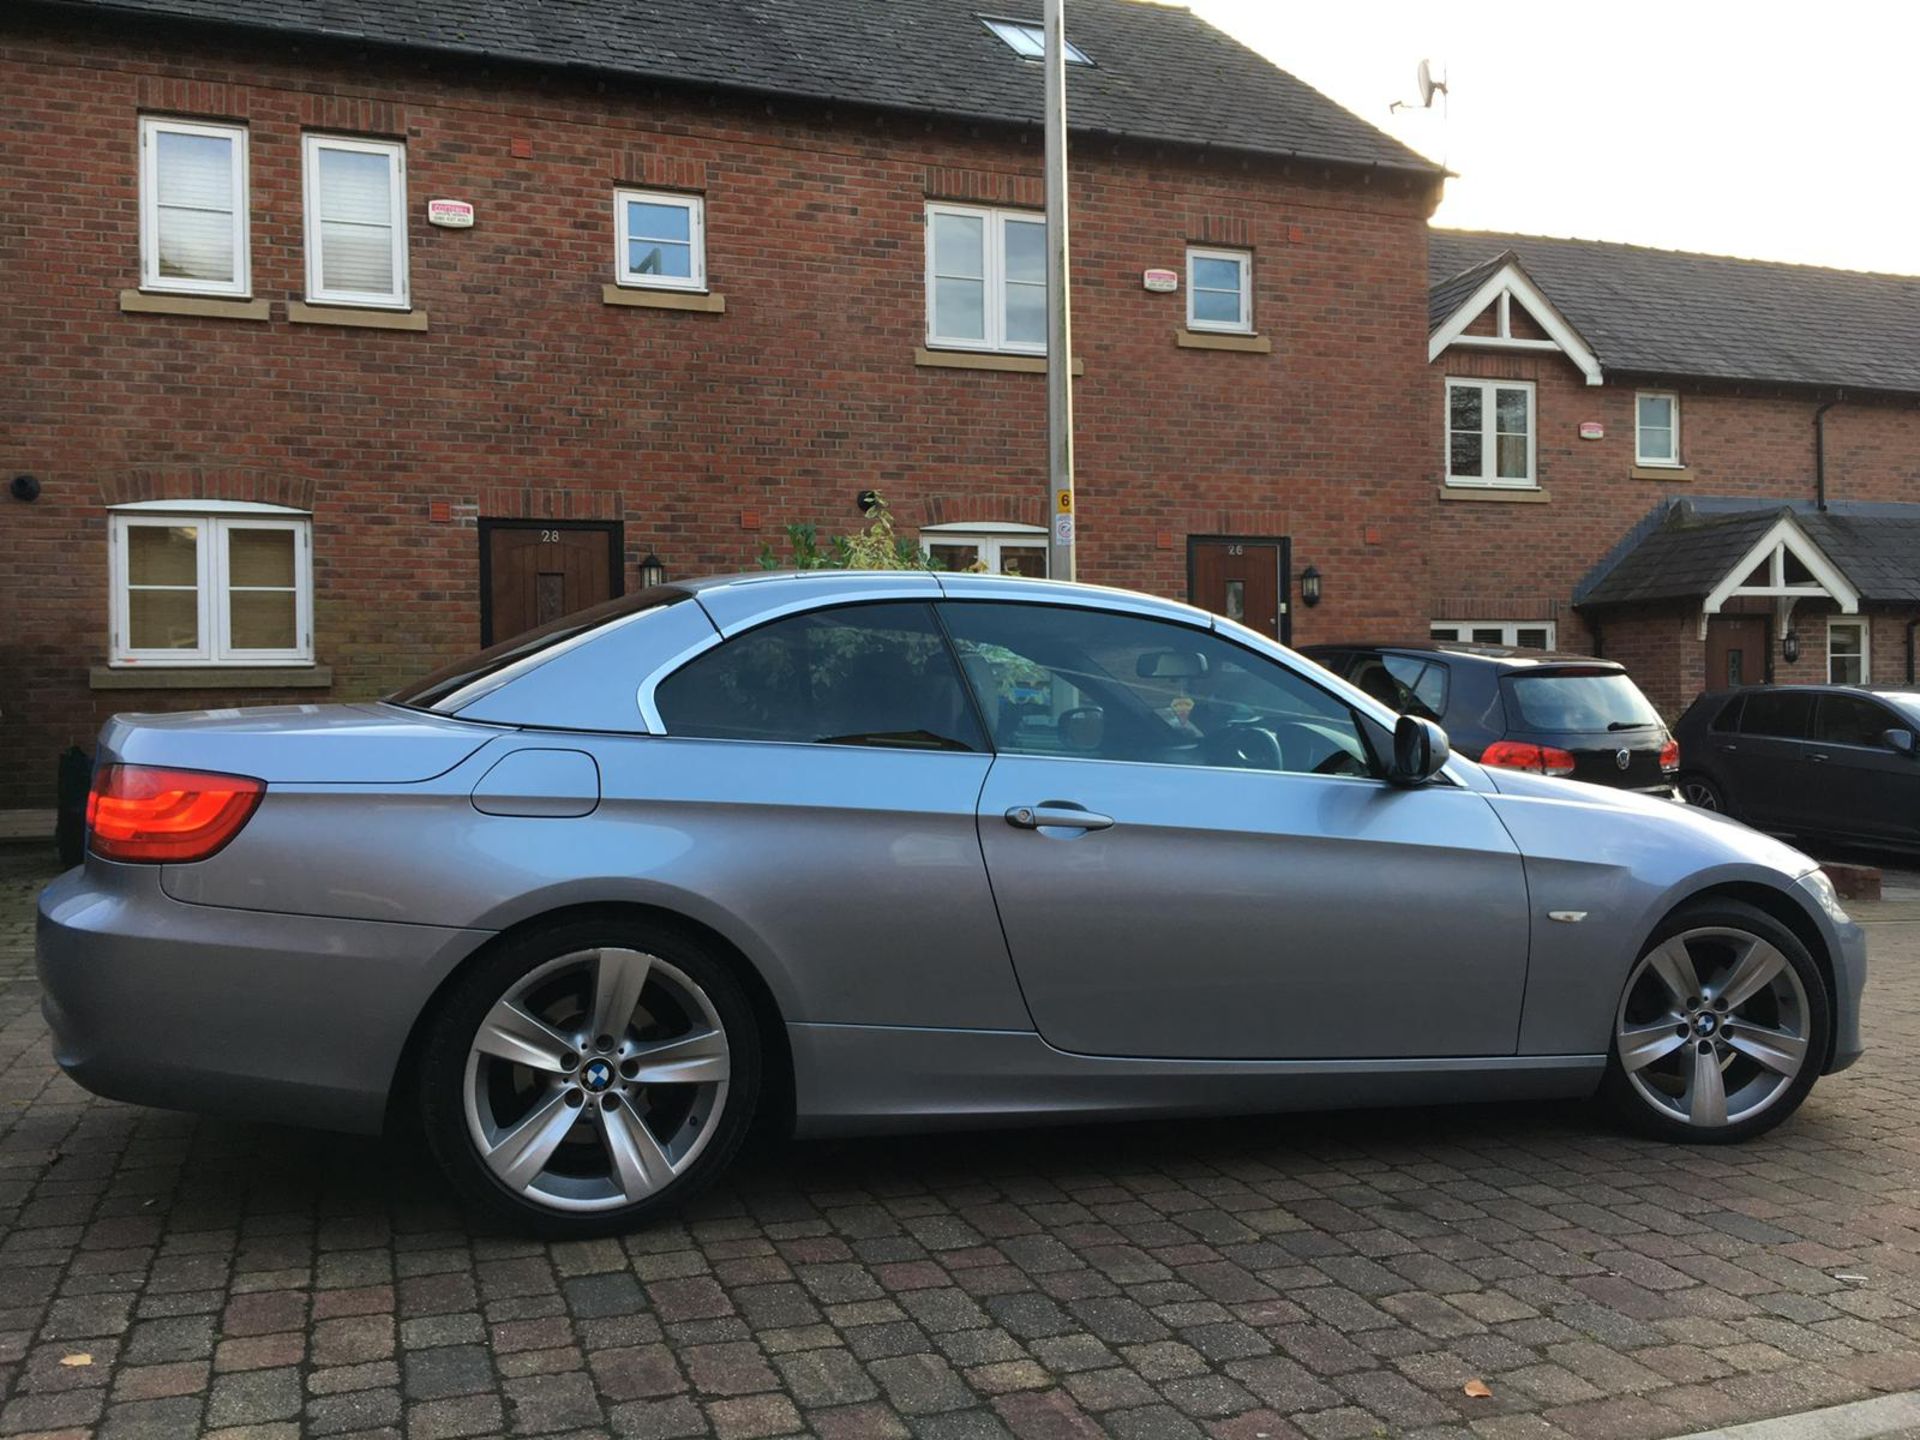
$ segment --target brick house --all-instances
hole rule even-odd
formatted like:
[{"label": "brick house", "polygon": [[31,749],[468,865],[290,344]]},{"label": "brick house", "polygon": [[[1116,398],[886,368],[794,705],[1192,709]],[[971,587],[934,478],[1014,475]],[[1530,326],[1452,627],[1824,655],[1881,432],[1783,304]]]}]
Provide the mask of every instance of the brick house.
[{"label": "brick house", "polygon": [[1437,379],[1439,484],[1429,492],[1428,620],[1435,635],[1599,652],[1627,663],[1651,699],[1671,716],[1707,687],[1764,681],[1913,682],[1913,631],[1920,614],[1920,280],[1541,237],[1434,230],[1430,250],[1430,352]]},{"label": "brick house", "polygon": [[[903,526],[951,563],[1044,566],[1043,238],[1037,7],[944,0],[600,0],[284,0],[18,0],[0,16],[0,188],[8,197],[0,260],[9,281],[0,511],[10,542],[0,578],[0,732],[11,756],[0,804],[45,803],[57,754],[115,711],[368,698],[490,639],[636,584],[649,558],[674,576],[743,568],[793,520],[853,529],[859,491],[880,489]],[[1182,10],[1128,0],[1075,0],[1072,37],[1074,324],[1082,577],[1195,598],[1296,638],[1423,624],[1417,546],[1429,449],[1421,300],[1439,170]],[[1325,605],[1294,614],[1293,576],[1310,564],[1325,575]],[[1179,272],[1177,293],[1144,289],[1148,267]]]}]

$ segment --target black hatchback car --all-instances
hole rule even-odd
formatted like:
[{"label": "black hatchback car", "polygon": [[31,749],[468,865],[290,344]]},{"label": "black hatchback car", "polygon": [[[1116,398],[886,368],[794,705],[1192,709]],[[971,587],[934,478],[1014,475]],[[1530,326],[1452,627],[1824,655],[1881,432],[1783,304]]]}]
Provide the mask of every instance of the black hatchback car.
[{"label": "black hatchback car", "polygon": [[1762,829],[1903,848],[1920,848],[1920,693],[1814,685],[1752,687],[1702,694],[1683,715],[1677,727],[1686,763],[1680,778],[1682,794],[1691,804],[1722,811]]},{"label": "black hatchback car", "polygon": [[1494,646],[1439,641],[1407,644],[1305,646],[1301,652],[1399,711],[1441,723],[1455,751],[1488,766],[1520,769],[1670,797],[1681,751],[1661,719],[1621,665],[1594,657]]}]

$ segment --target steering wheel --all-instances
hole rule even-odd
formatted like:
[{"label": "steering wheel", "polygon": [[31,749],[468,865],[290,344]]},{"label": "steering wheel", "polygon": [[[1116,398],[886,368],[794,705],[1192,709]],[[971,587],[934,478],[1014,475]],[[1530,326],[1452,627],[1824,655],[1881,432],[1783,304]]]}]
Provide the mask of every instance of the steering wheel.
[{"label": "steering wheel", "polygon": [[1255,725],[1240,724],[1230,726],[1216,735],[1209,749],[1215,752],[1216,758],[1236,768],[1277,771],[1285,769],[1284,757],[1280,741],[1273,731]]}]

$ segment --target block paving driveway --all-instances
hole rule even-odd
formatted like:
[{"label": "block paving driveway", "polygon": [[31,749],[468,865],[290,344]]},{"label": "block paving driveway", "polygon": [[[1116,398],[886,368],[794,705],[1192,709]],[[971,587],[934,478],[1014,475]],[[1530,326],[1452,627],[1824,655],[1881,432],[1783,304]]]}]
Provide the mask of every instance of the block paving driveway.
[{"label": "block paving driveway", "polygon": [[49,865],[0,857],[0,1433],[136,1437],[389,1434],[423,1440],[492,1435],[1069,1437],[1666,1436],[1920,1386],[1920,926],[1920,905],[1880,907],[1865,1062],[1821,1087],[1789,1127],[1745,1148],[1669,1149],[1614,1133],[1581,1106],[1486,1107],[803,1145],[758,1155],[680,1220],[619,1241],[546,1245],[472,1226],[426,1166],[395,1144],[175,1115],[90,1099],[51,1066],[31,962],[31,900]]}]

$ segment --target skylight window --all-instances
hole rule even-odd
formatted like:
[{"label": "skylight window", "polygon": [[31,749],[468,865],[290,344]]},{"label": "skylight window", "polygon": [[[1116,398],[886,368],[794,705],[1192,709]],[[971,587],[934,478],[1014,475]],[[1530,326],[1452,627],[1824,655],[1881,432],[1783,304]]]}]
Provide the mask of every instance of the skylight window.
[{"label": "skylight window", "polygon": [[[1042,24],[994,18],[981,17],[987,28],[1023,59],[1041,60],[1045,53],[1044,29]],[[1069,64],[1092,65],[1088,56],[1069,40],[1066,44],[1066,59]]]}]

